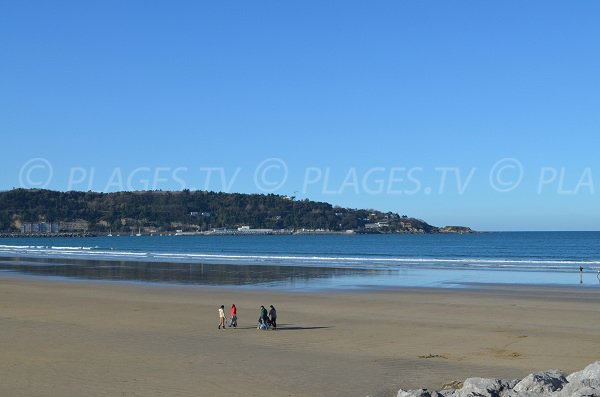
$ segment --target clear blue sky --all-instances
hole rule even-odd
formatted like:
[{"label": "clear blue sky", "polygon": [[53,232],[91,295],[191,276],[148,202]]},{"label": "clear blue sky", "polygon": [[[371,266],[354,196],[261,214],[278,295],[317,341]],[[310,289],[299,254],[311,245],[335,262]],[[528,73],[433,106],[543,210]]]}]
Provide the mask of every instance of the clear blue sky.
[{"label": "clear blue sky", "polygon": [[64,190],[199,189],[274,193],[325,201],[348,207],[367,207],[420,217],[436,225],[465,224],[480,230],[600,230],[600,2],[504,1],[489,2],[455,1],[150,2],[134,1],[80,2],[4,1],[0,3],[0,131],[2,139],[0,190],[23,186]]}]

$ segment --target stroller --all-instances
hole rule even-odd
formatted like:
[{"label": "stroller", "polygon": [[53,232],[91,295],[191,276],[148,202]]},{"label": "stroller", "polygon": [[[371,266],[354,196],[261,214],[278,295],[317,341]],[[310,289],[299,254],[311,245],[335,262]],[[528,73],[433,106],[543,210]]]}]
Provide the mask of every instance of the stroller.
[{"label": "stroller", "polygon": [[268,330],[269,328],[269,322],[264,320],[265,319],[259,318],[259,320],[258,324],[257,329],[262,330]]}]

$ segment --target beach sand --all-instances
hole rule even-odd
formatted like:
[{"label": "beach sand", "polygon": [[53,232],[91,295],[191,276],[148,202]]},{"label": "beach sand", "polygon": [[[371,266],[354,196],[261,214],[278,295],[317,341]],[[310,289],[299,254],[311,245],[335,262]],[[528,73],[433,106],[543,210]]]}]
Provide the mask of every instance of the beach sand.
[{"label": "beach sand", "polygon": [[[523,377],[533,371],[555,368],[573,372],[600,358],[600,288],[574,288],[487,286],[480,289],[408,289],[342,292],[279,292],[267,289],[187,287],[95,282],[67,282],[7,276],[0,276],[0,396],[265,396],[395,396],[398,388],[440,388],[443,384],[473,376],[510,378]],[[256,330],[259,305],[275,304],[279,314],[277,331]],[[222,304],[228,309],[233,302],[238,306],[239,328],[218,330],[217,308]]]}]

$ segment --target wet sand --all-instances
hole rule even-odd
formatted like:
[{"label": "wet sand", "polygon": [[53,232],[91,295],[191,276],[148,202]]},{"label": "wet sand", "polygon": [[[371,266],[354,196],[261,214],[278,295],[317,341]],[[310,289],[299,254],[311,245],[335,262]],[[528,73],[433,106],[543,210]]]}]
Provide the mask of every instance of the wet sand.
[{"label": "wet sand", "polygon": [[[2,275],[0,279],[0,396],[266,396],[394,396],[399,388],[429,387],[439,389],[443,384],[473,376],[519,378],[533,371],[554,368],[575,371],[600,358],[600,288],[505,287],[486,286],[481,289],[407,289],[342,292],[285,292],[246,289],[91,282],[69,282]],[[278,308],[280,330],[257,331],[255,325],[259,306],[273,304]],[[239,313],[239,328],[218,330],[217,307],[236,303]]]}]

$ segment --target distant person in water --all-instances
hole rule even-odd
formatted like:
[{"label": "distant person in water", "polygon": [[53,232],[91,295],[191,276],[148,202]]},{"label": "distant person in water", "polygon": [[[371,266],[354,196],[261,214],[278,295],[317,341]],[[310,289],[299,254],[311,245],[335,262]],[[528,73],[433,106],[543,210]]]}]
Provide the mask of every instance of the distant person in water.
[{"label": "distant person in water", "polygon": [[267,330],[269,325],[269,321],[268,314],[266,309],[262,304],[260,307],[259,319],[258,322],[259,322],[258,329]]},{"label": "distant person in water", "polygon": [[230,327],[237,327],[237,309],[235,305],[236,304],[232,304],[231,311]]},{"label": "distant person in water", "polygon": [[224,305],[221,305],[221,306],[218,311],[219,315],[219,324],[218,329],[221,329],[221,326],[224,330],[225,328],[225,323],[226,319],[224,309]]},{"label": "distant person in water", "polygon": [[277,313],[276,310],[273,305],[270,305],[270,309],[268,313],[270,324],[272,326],[273,330],[275,330],[277,326],[276,321],[277,317]]}]

